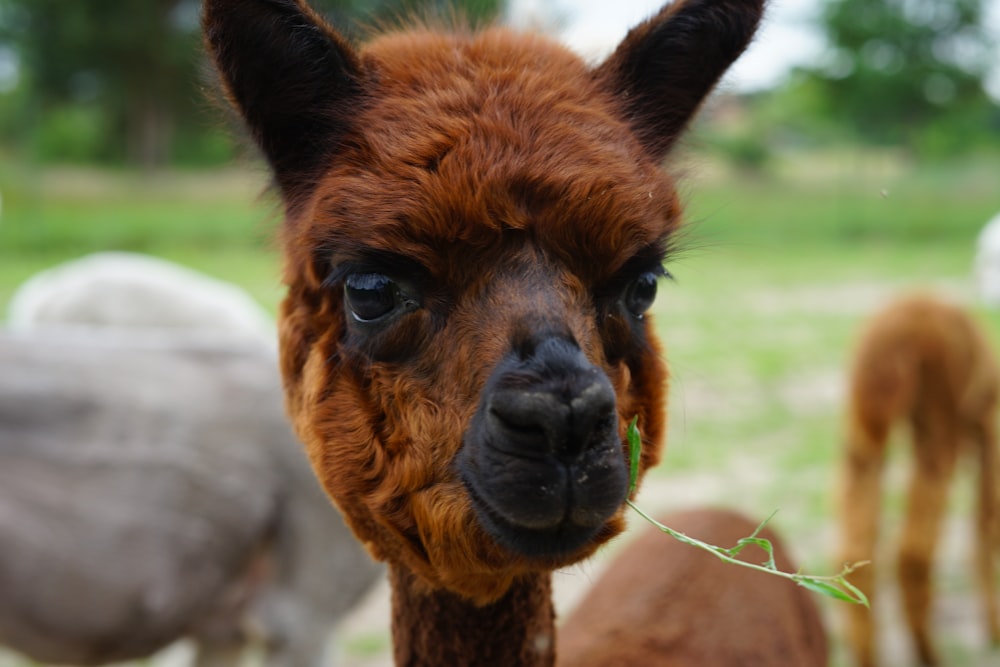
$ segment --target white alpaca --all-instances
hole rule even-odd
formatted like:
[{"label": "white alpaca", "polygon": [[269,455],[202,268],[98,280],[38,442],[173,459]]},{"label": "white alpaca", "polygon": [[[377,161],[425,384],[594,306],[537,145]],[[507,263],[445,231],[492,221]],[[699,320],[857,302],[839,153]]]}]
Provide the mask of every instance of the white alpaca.
[{"label": "white alpaca", "polygon": [[13,296],[8,313],[8,328],[18,331],[57,327],[92,328],[116,328],[183,331],[188,334],[218,332],[253,338],[274,346],[275,326],[265,311],[241,288],[162,259],[140,254],[120,252],[103,252],[86,256],[38,273],[23,284]]},{"label": "white alpaca", "polygon": [[317,667],[329,665],[327,644],[336,625],[383,572],[354,538],[317,483],[285,418],[274,352],[252,340],[219,333],[196,342],[180,333],[148,338],[107,328],[86,333],[65,329],[16,334],[0,330],[0,645],[47,664],[97,665],[143,658],[182,638],[194,652],[193,667],[238,667],[244,654],[255,648],[264,667]]},{"label": "white alpaca", "polygon": [[983,228],[978,237],[976,245],[976,254],[974,262],[974,272],[980,297],[983,302],[990,306],[1000,306],[1000,214],[996,214]]},{"label": "white alpaca", "polygon": [[320,491],[284,416],[275,355],[275,327],[262,308],[240,288],[154,257],[112,252],[92,255],[37,274],[18,289],[9,309],[11,333],[0,331],[0,600],[0,644],[49,663],[96,664],[146,656],[178,638],[194,639],[196,667],[235,667],[246,647],[256,644],[267,667],[297,667],[326,664],[324,647],[331,629],[382,574]]}]

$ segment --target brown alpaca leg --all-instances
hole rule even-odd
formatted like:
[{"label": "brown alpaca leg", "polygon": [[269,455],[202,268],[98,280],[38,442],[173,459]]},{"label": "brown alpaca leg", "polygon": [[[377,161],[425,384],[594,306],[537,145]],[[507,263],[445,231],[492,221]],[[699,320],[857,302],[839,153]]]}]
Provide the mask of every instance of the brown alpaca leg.
[{"label": "brown alpaca leg", "polygon": [[[888,434],[887,428],[879,428],[874,437],[867,430],[854,425],[847,446],[846,459],[841,490],[841,555],[843,563],[856,563],[873,559],[879,524],[882,473],[885,441]],[[873,614],[870,610],[859,605],[844,605],[847,641],[859,667],[874,667],[877,663],[874,637],[875,633]],[[874,606],[874,567],[870,562],[849,575],[848,580],[865,594]]]},{"label": "brown alpaca leg", "polygon": [[973,435],[978,452],[979,482],[976,518],[976,536],[975,555],[978,586],[983,595],[983,610],[988,636],[993,644],[1000,644],[1000,620],[998,614],[995,586],[995,562],[998,544],[998,511],[997,476],[995,467],[997,463],[997,446],[995,421],[995,409],[991,406],[975,429]]},{"label": "brown alpaca leg", "polygon": [[914,437],[916,460],[908,491],[907,509],[900,546],[898,576],[906,619],[920,663],[924,665],[940,665],[929,629],[931,602],[931,571],[956,460],[958,433],[939,417],[938,420],[928,419],[919,424],[915,424]]}]

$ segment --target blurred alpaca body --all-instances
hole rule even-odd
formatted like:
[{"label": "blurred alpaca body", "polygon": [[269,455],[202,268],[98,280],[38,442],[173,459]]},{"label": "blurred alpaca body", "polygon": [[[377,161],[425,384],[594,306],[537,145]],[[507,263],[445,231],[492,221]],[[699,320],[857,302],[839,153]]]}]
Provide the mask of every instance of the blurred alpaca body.
[{"label": "blurred alpaca body", "polygon": [[[99,255],[49,271],[18,292],[17,333],[0,333],[0,587],[0,643],[44,662],[92,665],[144,657],[183,637],[196,641],[196,667],[235,667],[248,647],[262,648],[266,667],[322,666],[331,630],[383,571],[358,545],[317,484],[284,415],[273,340],[267,338],[260,310],[240,289],[153,258]],[[103,288],[110,299],[133,294],[113,308],[89,309]],[[197,320],[209,302],[223,316],[210,321]],[[80,287],[83,303],[61,299]],[[186,289],[195,306],[184,312]]]},{"label": "blurred alpaca body", "polygon": [[[840,492],[842,557],[845,562],[871,560],[875,554],[881,509],[881,483],[886,445],[893,426],[906,423],[913,441],[913,468],[899,550],[898,578],[907,622],[918,659],[925,665],[940,664],[930,631],[932,565],[951,482],[959,456],[965,452],[979,469],[975,557],[978,584],[982,593],[986,627],[992,642],[1000,640],[995,594],[994,569],[997,534],[997,446],[995,422],[998,397],[998,370],[991,348],[981,330],[963,310],[929,296],[916,295],[898,300],[871,318],[856,351],[851,375],[843,481]],[[848,641],[860,666],[877,665],[876,633],[871,615],[865,608],[847,608]],[[874,594],[875,567],[869,564],[853,573],[849,579],[870,597]]]},{"label": "blurred alpaca body", "polygon": [[[568,667],[692,667],[698,665],[717,667],[824,667],[828,662],[827,638],[817,606],[808,591],[791,581],[725,563],[708,553],[678,542],[655,527],[649,527],[617,556],[560,628],[559,664]],[[758,524],[735,512],[708,508],[671,513],[659,521],[693,538],[722,547],[732,547],[755,530]],[[798,571],[775,533],[766,527],[759,536],[771,541],[777,567],[786,572]],[[759,547],[749,546],[738,557],[747,562],[764,563],[768,555]]]},{"label": "blurred alpaca body", "polygon": [[275,326],[264,310],[242,289],[179,265],[149,255],[121,252],[100,252],[65,263],[37,274],[21,285],[12,298],[8,311],[8,326],[13,332],[55,327],[87,328],[106,327],[137,329],[141,331],[162,330],[181,332],[189,335],[210,332],[225,332],[233,337],[247,337],[274,347],[276,338]]}]

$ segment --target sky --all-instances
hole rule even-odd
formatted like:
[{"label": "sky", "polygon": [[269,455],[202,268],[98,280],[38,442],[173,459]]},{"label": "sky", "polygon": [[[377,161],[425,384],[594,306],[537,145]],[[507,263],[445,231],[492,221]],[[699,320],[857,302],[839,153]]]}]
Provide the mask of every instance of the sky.
[{"label": "sky", "polygon": [[[729,72],[723,84],[735,89],[745,91],[770,87],[780,82],[790,69],[796,65],[815,64],[822,60],[825,49],[824,39],[815,26],[823,0],[771,0],[765,20],[753,44]],[[622,38],[630,27],[639,22],[666,4],[666,0],[508,0],[507,20],[514,25],[543,27],[555,24],[563,26],[558,32],[560,38],[586,58],[597,61],[609,52]],[[1000,0],[986,0],[989,7],[988,23],[995,38],[1000,44]],[[991,95],[1000,100],[1000,65],[988,85]],[[995,59],[1000,64],[1000,45]]]}]

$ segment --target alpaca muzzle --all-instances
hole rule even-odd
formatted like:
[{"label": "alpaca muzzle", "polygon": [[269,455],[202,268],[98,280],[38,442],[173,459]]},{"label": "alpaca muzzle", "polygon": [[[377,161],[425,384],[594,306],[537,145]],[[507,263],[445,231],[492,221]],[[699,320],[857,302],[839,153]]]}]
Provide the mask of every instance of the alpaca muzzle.
[{"label": "alpaca muzzle", "polygon": [[618,430],[615,393],[606,374],[590,362],[575,343],[563,337],[550,337],[531,347],[530,354],[511,355],[492,373],[459,454],[459,469],[479,519],[486,531],[503,546],[528,556],[562,555],[584,546],[619,509],[627,494],[627,469]]}]

